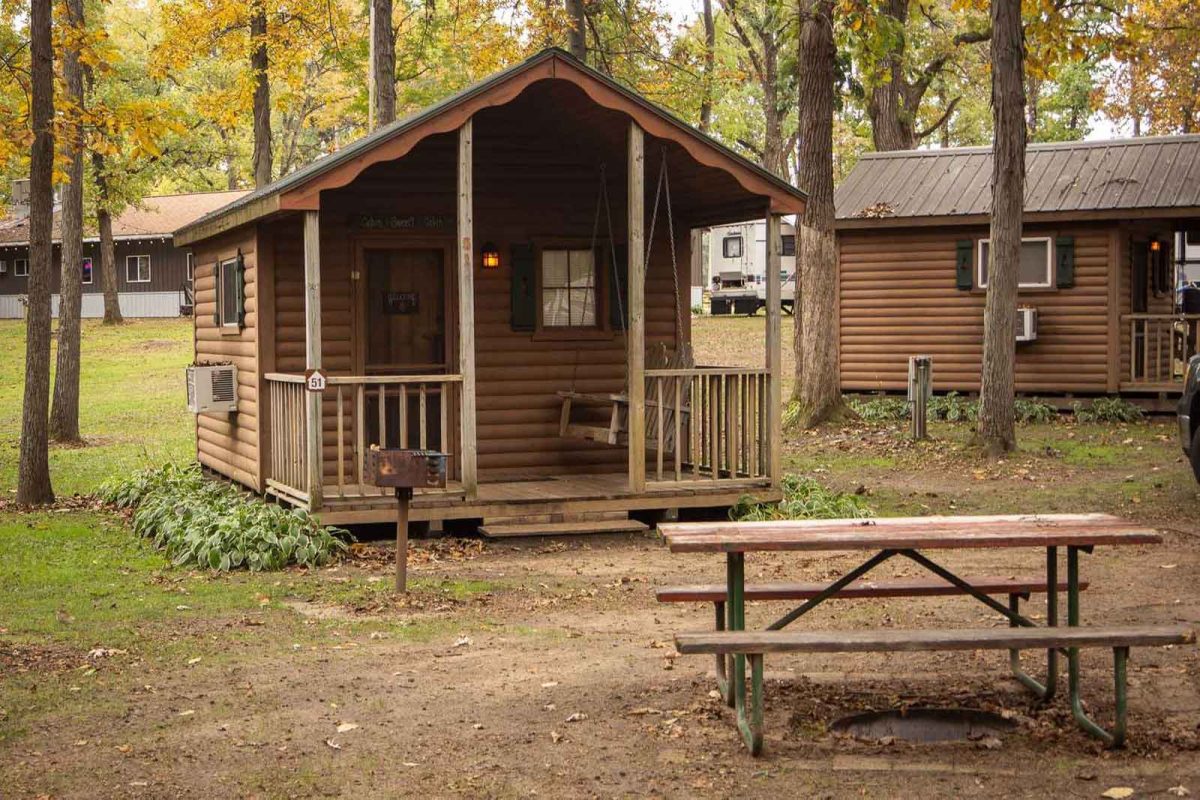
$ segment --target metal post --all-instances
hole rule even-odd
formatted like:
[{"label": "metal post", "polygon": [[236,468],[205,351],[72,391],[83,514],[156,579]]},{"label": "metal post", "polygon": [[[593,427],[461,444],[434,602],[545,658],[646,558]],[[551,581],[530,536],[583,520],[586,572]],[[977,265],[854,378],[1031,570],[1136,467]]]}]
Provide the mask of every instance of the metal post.
[{"label": "metal post", "polygon": [[406,593],[406,587],[409,514],[410,502],[413,496],[413,489],[406,487],[396,487],[395,492],[397,503],[396,545],[395,568],[396,566],[395,589],[396,593]]},{"label": "metal post", "polygon": [[932,357],[924,355],[918,355],[909,357],[909,370],[908,399],[912,406],[912,437],[919,440],[927,437],[926,425],[927,417],[927,406],[932,390]]}]

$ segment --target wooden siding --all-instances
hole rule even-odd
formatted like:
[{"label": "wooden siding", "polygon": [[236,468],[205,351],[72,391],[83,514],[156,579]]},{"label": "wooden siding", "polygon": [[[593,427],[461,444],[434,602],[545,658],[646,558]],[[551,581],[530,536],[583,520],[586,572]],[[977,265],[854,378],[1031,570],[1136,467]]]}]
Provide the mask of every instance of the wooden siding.
[{"label": "wooden siding", "polygon": [[[233,363],[238,367],[238,413],[225,415],[201,414],[196,416],[197,457],[201,464],[259,491],[263,490],[259,443],[259,405],[260,377],[258,343],[259,306],[257,237],[254,227],[248,226],[196,245],[195,293],[196,297],[194,337],[196,362]],[[245,269],[245,325],[239,330],[222,329],[215,324],[216,301],[215,269],[219,261],[236,257],[239,250],[243,254]]]},{"label": "wooden siding", "polygon": [[[114,243],[118,289],[120,293],[180,291],[186,279],[186,250],[174,247],[170,238],[157,238],[142,240],[121,240]],[[28,278],[14,275],[13,260],[28,258],[28,246],[0,246],[0,260],[7,264],[7,272],[0,276],[0,295],[14,295],[27,293]],[[149,255],[151,262],[151,278],[150,282],[132,283],[126,280],[126,257],[132,255]],[[93,282],[82,286],[83,294],[102,293],[103,289],[98,242],[84,242],[83,255],[93,259]],[[61,280],[61,248],[55,244],[53,251],[52,293],[59,292]]]},{"label": "wooden siding", "polygon": [[[905,391],[907,384],[907,357],[926,353],[934,357],[934,388],[938,391],[978,392],[982,352],[984,292],[957,290],[955,276],[957,240],[987,238],[986,227],[896,230],[839,231],[840,365],[842,388],[848,391]],[[1109,380],[1109,228],[1104,226],[1081,224],[1050,227],[1027,226],[1025,236],[1075,237],[1075,285],[1071,289],[1021,290],[1018,304],[1039,309],[1038,341],[1017,346],[1016,389],[1024,393],[1106,392]]]}]

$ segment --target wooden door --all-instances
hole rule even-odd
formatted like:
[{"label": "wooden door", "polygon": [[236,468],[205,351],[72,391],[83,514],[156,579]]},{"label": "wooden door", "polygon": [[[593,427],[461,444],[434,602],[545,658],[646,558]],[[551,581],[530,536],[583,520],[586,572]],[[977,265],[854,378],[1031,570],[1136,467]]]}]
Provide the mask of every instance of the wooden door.
[{"label": "wooden door", "polygon": [[366,249],[364,258],[367,276],[366,321],[366,372],[392,374],[441,372],[448,364],[443,253],[439,248]]}]

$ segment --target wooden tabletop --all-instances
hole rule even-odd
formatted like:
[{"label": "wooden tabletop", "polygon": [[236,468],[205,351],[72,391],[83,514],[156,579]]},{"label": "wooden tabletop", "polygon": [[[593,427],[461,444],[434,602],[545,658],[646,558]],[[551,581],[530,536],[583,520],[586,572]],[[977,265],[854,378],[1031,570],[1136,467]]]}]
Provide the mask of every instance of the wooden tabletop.
[{"label": "wooden tabletop", "polygon": [[937,516],[899,518],[690,523],[665,523],[658,526],[672,552],[831,551],[901,549],[949,549],[1156,544],[1162,541],[1159,532],[1107,514],[1051,514],[1047,515]]}]

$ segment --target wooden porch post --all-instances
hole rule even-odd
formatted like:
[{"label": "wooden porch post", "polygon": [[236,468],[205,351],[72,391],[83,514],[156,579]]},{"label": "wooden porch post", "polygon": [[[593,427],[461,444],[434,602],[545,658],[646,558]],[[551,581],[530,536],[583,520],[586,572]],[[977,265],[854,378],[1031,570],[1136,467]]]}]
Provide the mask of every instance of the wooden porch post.
[{"label": "wooden porch post", "polygon": [[[767,316],[766,333],[766,364],[768,388],[767,395],[767,423],[768,473],[772,486],[779,486],[782,475],[782,436],[781,415],[782,391],[781,299],[781,215],[768,213],[766,220],[766,312]],[[795,313],[799,313],[798,296],[794,301]]]},{"label": "wooden porch post", "polygon": [[628,391],[628,473],[629,491],[636,493],[644,492],[646,483],[645,468],[646,455],[645,442],[645,342],[644,293],[646,271],[644,233],[644,145],[643,130],[634,122],[630,122],[628,143],[628,189],[627,193],[628,229],[628,256],[627,297],[628,323],[626,327]]},{"label": "wooden porch post", "polygon": [[[307,369],[321,369],[322,362],[320,244],[319,211],[304,211],[304,247],[305,301],[305,349]],[[318,510],[322,504],[323,465],[322,418],[322,393],[305,391],[307,478],[310,510]]]},{"label": "wooden porch post", "polygon": [[477,496],[477,450],[473,266],[473,167],[472,120],[468,119],[459,130],[459,140],[457,174],[457,228],[459,239],[458,256],[459,359],[458,370],[462,377],[460,406],[461,420],[461,478],[466,496],[470,500]]}]

